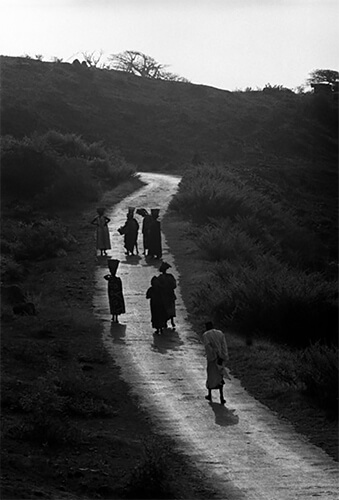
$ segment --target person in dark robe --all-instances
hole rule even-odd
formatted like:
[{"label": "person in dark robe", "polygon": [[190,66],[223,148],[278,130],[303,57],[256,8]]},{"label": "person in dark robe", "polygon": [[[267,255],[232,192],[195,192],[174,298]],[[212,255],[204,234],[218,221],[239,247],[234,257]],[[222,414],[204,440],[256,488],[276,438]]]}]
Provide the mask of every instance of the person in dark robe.
[{"label": "person in dark robe", "polygon": [[160,259],[162,256],[161,230],[161,224],[158,219],[159,215],[159,209],[151,209],[151,218],[149,223],[148,242],[148,257]]},{"label": "person in dark robe", "polygon": [[141,209],[137,209],[136,213],[142,216],[143,218],[142,228],[143,240],[143,255],[146,255],[147,252],[149,247],[149,242],[148,244],[149,239],[149,235],[150,225],[152,222],[152,217],[148,212],[146,209],[142,208]]},{"label": "person in dark robe", "polygon": [[110,238],[108,226],[110,219],[104,215],[104,208],[97,208],[97,216],[90,223],[97,226],[96,233],[96,249],[100,250],[101,256],[106,256],[107,254],[106,250],[111,248]]},{"label": "person in dark robe", "polygon": [[125,305],[121,278],[116,276],[117,269],[120,261],[115,259],[108,259],[108,266],[111,273],[104,276],[104,277],[108,282],[108,294],[110,310],[112,317],[113,322],[119,323],[118,316],[125,313]]},{"label": "person in dark robe", "polygon": [[151,281],[151,285],[148,289],[146,293],[146,298],[150,299],[151,321],[152,327],[156,329],[155,333],[160,334],[166,326],[166,311],[161,298],[160,292],[160,288],[158,280],[158,277],[154,276]]},{"label": "person in dark robe", "polygon": [[120,227],[117,231],[122,235],[124,235],[124,246],[126,250],[126,256],[134,255],[134,248],[136,248],[136,252],[138,255],[138,248],[137,243],[139,227],[139,223],[137,221],[134,217],[134,214],[130,209],[127,214],[127,219],[124,226]]},{"label": "person in dark robe", "polygon": [[171,274],[166,272],[170,267],[171,269],[171,265],[166,262],[162,262],[159,270],[161,274],[158,277],[160,288],[160,294],[164,307],[166,311],[166,321],[170,320],[173,331],[175,328],[174,318],[176,315],[176,310],[175,306],[176,296],[174,291],[176,287],[176,281],[175,277]]}]

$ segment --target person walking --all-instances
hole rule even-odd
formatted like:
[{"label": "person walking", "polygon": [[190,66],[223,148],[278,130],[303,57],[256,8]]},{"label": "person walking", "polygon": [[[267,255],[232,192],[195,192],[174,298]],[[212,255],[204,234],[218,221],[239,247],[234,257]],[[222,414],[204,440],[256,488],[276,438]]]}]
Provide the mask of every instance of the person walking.
[{"label": "person walking", "polygon": [[175,330],[174,318],[176,315],[176,311],[175,306],[176,296],[174,291],[177,285],[176,280],[173,275],[166,272],[172,266],[166,262],[162,262],[159,268],[160,276],[159,275],[158,280],[160,287],[160,294],[166,313],[166,321],[170,320],[173,330]]},{"label": "person walking", "polygon": [[219,390],[221,405],[226,403],[223,393],[224,377],[229,378],[226,368],[226,363],[229,357],[228,354],[228,350],[225,336],[222,331],[215,329],[212,322],[207,322],[205,325],[206,330],[202,337],[202,341],[204,345],[207,359],[207,375],[206,388],[208,389],[208,393],[205,397],[207,400],[212,401],[212,390]]},{"label": "person walking", "polygon": [[137,221],[134,217],[134,209],[129,209],[127,215],[127,219],[124,225],[117,230],[122,235],[124,235],[124,246],[126,250],[126,256],[134,255],[134,248],[136,248],[136,252],[138,255],[138,248],[137,243],[139,227],[139,223]]},{"label": "person walking", "polygon": [[108,281],[108,294],[110,310],[112,317],[112,321],[118,323],[118,316],[125,313],[125,304],[124,300],[122,283],[121,278],[116,276],[117,269],[119,265],[120,261],[115,259],[108,259],[108,267],[111,272],[103,277]]},{"label": "person walking", "polygon": [[97,208],[97,216],[90,223],[96,226],[96,247],[100,252],[101,256],[107,256],[106,250],[111,249],[110,237],[109,233],[108,224],[110,221],[110,219],[104,215],[104,208]]},{"label": "person walking", "polygon": [[151,209],[151,218],[149,223],[148,242],[148,257],[160,259],[162,256],[161,232],[161,224],[159,220],[158,220],[160,209]]},{"label": "person walking", "polygon": [[146,293],[146,298],[150,300],[151,320],[152,327],[156,329],[155,333],[158,334],[163,333],[163,330],[166,326],[166,320],[167,316],[166,311],[161,298],[160,292],[159,277],[154,276],[151,281],[151,285],[148,289]]},{"label": "person walking", "polygon": [[149,247],[149,237],[150,225],[152,222],[152,217],[148,212],[146,209],[142,208],[141,209],[137,209],[136,213],[144,218],[143,219],[142,227],[143,241],[143,255],[146,255],[147,252]]}]

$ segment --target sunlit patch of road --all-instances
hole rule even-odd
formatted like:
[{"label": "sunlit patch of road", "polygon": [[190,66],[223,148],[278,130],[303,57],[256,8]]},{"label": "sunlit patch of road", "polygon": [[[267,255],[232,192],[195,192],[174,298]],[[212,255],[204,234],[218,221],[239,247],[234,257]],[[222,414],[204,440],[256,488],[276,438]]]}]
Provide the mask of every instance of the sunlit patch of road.
[{"label": "sunlit patch of road", "polygon": [[338,468],[336,463],[324,452],[296,433],[292,427],[279,419],[264,406],[247,394],[238,380],[233,377],[226,382],[225,393],[227,401],[225,408],[216,401],[209,405],[205,399],[205,361],[202,345],[187,320],[187,314],[180,293],[180,278],[175,265],[175,257],[170,254],[163,236],[163,259],[172,265],[171,272],[178,278],[176,331],[168,330],[161,336],[154,334],[151,327],[149,303],[145,296],[152,276],[158,273],[159,261],[147,262],[141,253],[142,242],[139,236],[139,256],[125,257],[122,238],[116,230],[125,222],[127,207],[160,208],[163,215],[171,198],[177,189],[179,178],[160,174],[144,174],[140,176],[148,185],[131,195],[108,212],[112,242],[111,257],[121,259],[118,274],[122,279],[126,304],[126,314],[120,317],[122,324],[111,324],[108,303],[106,285],[103,275],[107,273],[106,259],[99,261],[96,277],[97,284],[94,299],[95,310],[104,323],[103,341],[107,349],[121,369],[122,375],[139,399],[140,405],[147,410],[159,432],[170,435],[177,442],[178,448],[195,463],[212,483],[219,498],[234,500],[242,499],[253,500],[308,500],[314,497],[331,500],[338,498]]}]

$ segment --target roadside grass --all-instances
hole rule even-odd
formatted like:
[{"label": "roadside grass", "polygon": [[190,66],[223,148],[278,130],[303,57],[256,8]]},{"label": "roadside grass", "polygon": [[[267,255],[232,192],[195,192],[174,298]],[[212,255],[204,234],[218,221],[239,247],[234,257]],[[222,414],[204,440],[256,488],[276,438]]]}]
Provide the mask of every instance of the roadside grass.
[{"label": "roadside grass", "polygon": [[214,276],[202,281],[200,289],[195,292],[194,301],[198,310],[201,306],[219,321],[232,328],[264,334],[275,340],[305,347],[311,342],[320,340],[329,344],[337,344],[338,309],[337,300],[337,275],[330,257],[336,248],[325,247],[316,228],[312,230],[303,224],[297,214],[299,205],[286,207],[271,194],[262,192],[259,186],[250,186],[249,180],[243,179],[239,166],[239,174],[233,164],[229,169],[227,165],[203,165],[192,169],[183,176],[177,193],[171,202],[170,208],[192,222],[196,230],[195,241],[200,250],[202,258],[210,262],[209,269]]},{"label": "roadside grass", "polygon": [[[175,263],[178,270],[181,292],[192,324],[196,332],[202,332],[205,321],[213,319],[216,325],[226,332],[230,355],[229,366],[233,375],[239,379],[248,392],[293,424],[297,430],[338,460],[338,424],[337,420],[338,372],[338,350],[336,345],[317,341],[317,334],[312,344],[309,335],[310,322],[315,320],[323,326],[325,322],[322,304],[327,302],[328,294],[333,292],[333,283],[323,279],[323,275],[291,269],[271,255],[260,255],[249,245],[250,252],[245,245],[244,252],[231,252],[232,260],[213,261],[202,251],[200,238],[204,227],[169,209],[163,220],[163,227],[170,250],[175,256]],[[272,326],[268,331],[254,330],[260,318],[263,326],[267,323]],[[274,297],[281,296],[287,305],[282,309],[283,303],[274,305]],[[228,297],[229,316],[225,317],[225,297]],[[316,301],[317,297],[321,297],[319,310]],[[292,326],[294,337],[289,330]]]},{"label": "roadside grass", "polygon": [[172,484],[168,472],[168,467],[171,457],[171,449],[163,442],[159,442],[159,440],[151,437],[150,439],[144,440],[140,462],[131,473],[129,481],[125,489],[124,498],[133,499],[168,499],[177,498],[174,494]]}]

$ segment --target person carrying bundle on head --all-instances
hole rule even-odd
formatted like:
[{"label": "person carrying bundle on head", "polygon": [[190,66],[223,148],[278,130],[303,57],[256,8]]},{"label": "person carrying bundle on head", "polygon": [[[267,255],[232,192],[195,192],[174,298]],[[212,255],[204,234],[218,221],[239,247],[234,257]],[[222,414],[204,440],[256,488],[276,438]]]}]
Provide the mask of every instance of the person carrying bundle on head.
[{"label": "person carrying bundle on head", "polygon": [[111,272],[103,277],[108,281],[108,294],[110,310],[112,317],[112,321],[118,323],[118,316],[125,313],[125,305],[121,278],[116,276],[117,269],[119,265],[120,261],[115,259],[108,259],[108,267]]}]

